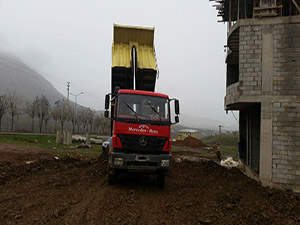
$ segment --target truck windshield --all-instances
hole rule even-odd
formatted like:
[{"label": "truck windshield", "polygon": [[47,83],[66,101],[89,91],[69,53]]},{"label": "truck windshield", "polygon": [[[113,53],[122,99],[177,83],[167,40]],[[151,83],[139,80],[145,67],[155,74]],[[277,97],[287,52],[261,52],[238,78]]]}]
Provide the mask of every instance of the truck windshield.
[{"label": "truck windshield", "polygon": [[119,94],[117,102],[117,108],[116,115],[117,119],[122,120],[126,122],[131,122],[135,121],[139,123],[147,123],[157,125],[164,125],[169,124],[170,120],[169,119],[169,101],[167,98],[152,96],[143,95],[127,94]]}]

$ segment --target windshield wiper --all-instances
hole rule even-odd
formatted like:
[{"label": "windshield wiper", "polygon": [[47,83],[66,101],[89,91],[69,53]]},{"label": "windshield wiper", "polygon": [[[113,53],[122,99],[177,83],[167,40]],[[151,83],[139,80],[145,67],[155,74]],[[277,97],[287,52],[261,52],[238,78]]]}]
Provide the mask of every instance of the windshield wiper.
[{"label": "windshield wiper", "polygon": [[139,115],[136,111],[129,106],[125,101],[124,103],[134,114],[138,123],[139,123],[139,116],[138,118]]},{"label": "windshield wiper", "polygon": [[150,102],[148,102],[148,104],[151,108],[158,116],[160,120],[161,125],[163,125],[159,112],[157,112],[157,110],[152,106]]}]

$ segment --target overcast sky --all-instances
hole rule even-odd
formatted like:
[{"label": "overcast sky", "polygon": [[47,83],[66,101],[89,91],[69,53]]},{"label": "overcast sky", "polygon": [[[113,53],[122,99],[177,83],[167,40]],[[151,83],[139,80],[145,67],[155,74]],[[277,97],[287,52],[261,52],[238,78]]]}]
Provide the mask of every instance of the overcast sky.
[{"label": "overcast sky", "polygon": [[237,124],[231,112],[227,116],[224,111],[225,81],[225,59],[224,46],[226,42],[226,25],[217,22],[217,11],[208,0],[146,0],[40,0],[0,0],[0,50],[12,53],[34,68],[48,79],[62,94],[66,95],[66,81],[71,81],[71,92],[77,94],[83,90],[84,94],[78,97],[78,103],[98,110],[104,108],[104,95],[110,91],[111,56],[111,48],[113,36],[113,24],[134,25],[155,27],[155,34],[154,38],[160,76],[157,82],[156,91],[180,99],[181,113],[196,117],[205,117],[221,121],[228,125]]}]

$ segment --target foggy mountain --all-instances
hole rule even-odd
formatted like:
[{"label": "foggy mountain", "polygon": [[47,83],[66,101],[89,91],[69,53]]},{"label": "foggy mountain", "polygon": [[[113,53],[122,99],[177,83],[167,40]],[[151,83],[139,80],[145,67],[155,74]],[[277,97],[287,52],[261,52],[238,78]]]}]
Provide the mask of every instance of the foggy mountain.
[{"label": "foggy mountain", "polygon": [[[27,101],[31,101],[38,95],[44,94],[49,100],[52,105],[56,101],[64,98],[64,96],[54,88],[54,86],[41,75],[25,64],[20,60],[15,57],[8,54],[0,53],[0,94],[4,94],[9,91],[13,92],[15,91],[18,98],[23,105]],[[221,122],[208,118],[198,118],[186,115],[180,115],[180,123],[184,128],[207,129],[214,130],[218,130],[218,126],[220,125],[224,126],[223,129],[228,130],[237,130],[237,126],[232,126],[228,127]],[[103,111],[100,110],[98,113],[103,115]]]},{"label": "foggy mountain", "polygon": [[26,65],[20,60],[13,56],[6,54],[0,53],[0,94],[4,94],[8,92],[8,91],[13,92],[15,91],[18,98],[23,104],[27,101],[31,101],[38,95],[44,94],[49,100],[52,105],[56,101],[64,98],[64,96],[55,89],[51,83],[33,69]]}]

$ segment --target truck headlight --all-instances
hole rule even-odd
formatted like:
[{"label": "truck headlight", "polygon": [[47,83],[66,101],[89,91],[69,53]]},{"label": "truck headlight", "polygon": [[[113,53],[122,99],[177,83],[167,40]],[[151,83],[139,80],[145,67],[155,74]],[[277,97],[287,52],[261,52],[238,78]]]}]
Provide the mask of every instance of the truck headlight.
[{"label": "truck headlight", "polygon": [[170,163],[170,160],[168,159],[164,159],[166,160],[161,160],[161,167],[169,167]]},{"label": "truck headlight", "polygon": [[114,166],[119,166],[120,167],[124,165],[124,159],[122,158],[114,158]]}]

